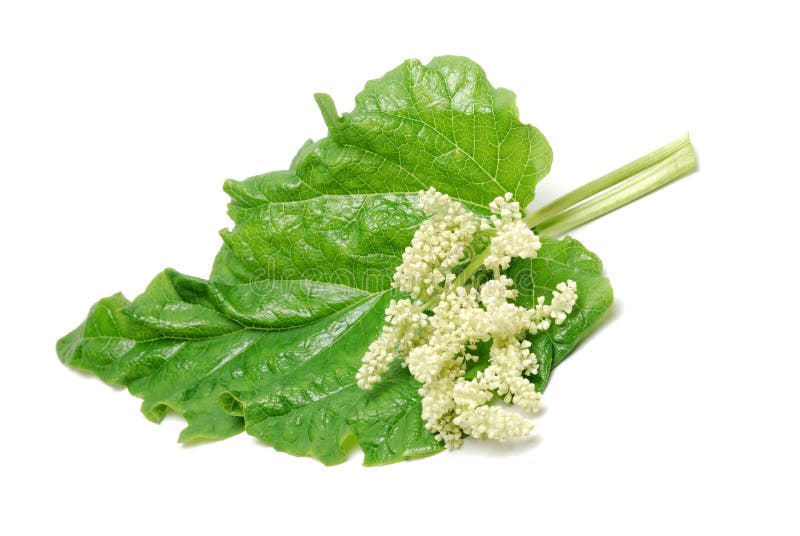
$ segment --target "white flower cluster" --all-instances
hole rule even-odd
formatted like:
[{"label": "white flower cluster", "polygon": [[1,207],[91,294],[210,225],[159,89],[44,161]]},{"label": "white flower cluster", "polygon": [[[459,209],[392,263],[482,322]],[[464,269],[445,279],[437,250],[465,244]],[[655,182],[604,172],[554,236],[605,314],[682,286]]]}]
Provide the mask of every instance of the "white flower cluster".
[{"label": "white flower cluster", "polygon": [[490,218],[491,226],[487,221],[482,221],[482,230],[493,230],[497,233],[492,237],[489,248],[490,252],[483,264],[489,269],[497,272],[508,267],[513,257],[528,258],[534,258],[541,246],[539,239],[522,219],[519,203],[515,201],[511,203],[512,193],[506,193],[504,197],[499,197],[489,204],[492,214]]},{"label": "white flower cluster", "polygon": [[402,257],[402,263],[395,272],[393,283],[395,287],[410,293],[412,297],[427,299],[443,288],[451,271],[463,257],[465,248],[472,242],[478,227],[475,216],[460,204],[451,200],[447,194],[442,194],[432,187],[428,191],[419,191],[419,200],[421,211],[431,217],[425,220],[413,236],[411,245],[406,248]]},{"label": "white flower cluster", "polygon": [[[570,280],[558,284],[548,305],[541,296],[530,310],[512,303],[517,296],[512,279],[501,273],[510,263],[512,257],[535,257],[540,241],[521,219],[518,202],[511,202],[511,194],[495,199],[490,206],[494,215],[480,227],[492,233],[489,258],[483,263],[495,276],[476,288],[455,285],[452,270],[460,262],[478,227],[476,220],[463,206],[431,188],[419,194],[423,211],[431,216],[416,233],[395,274],[394,285],[411,294],[412,299],[392,301],[386,311],[386,324],[380,337],[369,346],[356,377],[359,387],[370,389],[393,360],[400,358],[413,376],[421,383],[422,415],[427,427],[449,448],[460,446],[464,436],[503,440],[526,435],[533,429],[532,423],[521,415],[490,403],[495,395],[525,411],[533,412],[538,409],[540,395],[526,376],[537,374],[538,364],[526,336],[564,322],[577,300],[577,285]],[[467,363],[476,360],[477,343],[491,341],[488,366],[466,380]]]},{"label": "white flower cluster", "polygon": [[[551,304],[527,309],[509,302],[516,294],[509,277],[501,276],[502,280],[489,280],[479,290],[457,287],[444,294],[427,321],[432,330],[426,341],[402,356],[414,378],[421,382],[422,415],[427,427],[450,448],[460,446],[464,434],[477,438],[504,440],[525,435],[532,431],[532,424],[523,416],[500,407],[487,405],[496,393],[508,403],[530,412],[535,412],[539,406],[540,395],[527,377],[538,372],[536,357],[530,350],[531,343],[525,337],[540,330],[541,316],[547,311],[554,323],[562,324],[577,300],[576,285],[571,279],[564,286],[565,292],[554,290]],[[475,349],[478,342],[492,340],[489,352],[489,365],[470,380],[465,380],[466,362],[478,359],[468,351]]]},{"label": "white flower cluster", "polygon": [[392,361],[404,355],[419,345],[430,331],[428,317],[423,313],[421,302],[404,299],[391,301],[385,312],[387,325],[383,327],[382,332],[378,339],[372,342],[362,360],[362,365],[356,375],[357,385],[363,389],[369,389],[380,380],[380,376],[387,370]]}]

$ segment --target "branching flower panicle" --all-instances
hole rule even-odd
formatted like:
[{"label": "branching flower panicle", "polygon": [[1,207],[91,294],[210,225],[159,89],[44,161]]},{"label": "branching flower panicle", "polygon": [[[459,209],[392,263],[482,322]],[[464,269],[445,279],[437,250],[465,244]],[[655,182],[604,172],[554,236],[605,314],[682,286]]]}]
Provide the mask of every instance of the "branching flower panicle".
[{"label": "branching flower panicle", "polygon": [[[491,217],[481,221],[459,203],[432,188],[419,193],[420,208],[430,217],[421,224],[394,275],[393,286],[410,294],[412,299],[393,300],[386,311],[386,326],[365,354],[356,377],[358,385],[365,389],[371,388],[394,360],[399,358],[421,384],[422,417],[430,431],[449,448],[459,447],[465,436],[502,440],[528,435],[534,425],[523,416],[491,403],[495,396],[527,412],[536,412],[541,396],[529,378],[538,373],[538,362],[526,337],[564,322],[578,299],[576,282],[569,280],[558,284],[549,303],[541,295],[530,309],[515,304],[518,293],[511,278],[503,273],[514,257],[534,258],[542,244],[522,219],[519,205],[508,193],[490,203]],[[493,277],[478,285],[467,277],[462,287],[453,271],[465,258],[465,253],[476,238],[478,229],[491,239],[483,265]],[[466,374],[469,363],[478,361],[477,344],[491,342],[488,352],[489,364],[467,381]]]}]

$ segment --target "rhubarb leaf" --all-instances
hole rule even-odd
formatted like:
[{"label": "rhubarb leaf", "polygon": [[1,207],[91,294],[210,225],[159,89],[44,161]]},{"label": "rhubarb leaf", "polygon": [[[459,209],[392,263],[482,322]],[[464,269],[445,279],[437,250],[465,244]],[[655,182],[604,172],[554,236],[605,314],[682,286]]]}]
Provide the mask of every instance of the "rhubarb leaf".
[{"label": "rhubarb leaf", "polygon": [[[131,393],[143,399],[142,412],[156,423],[170,410],[183,416],[188,424],[179,439],[187,443],[228,437],[244,430],[278,449],[331,464],[342,462],[353,439],[364,449],[366,465],[382,464],[439,452],[443,446],[423,427],[416,381],[398,365],[374,391],[361,391],[355,384],[355,372],[368,345],[381,331],[388,300],[400,295],[390,285],[393,273],[423,216],[417,208],[417,191],[433,186],[482,215],[493,198],[510,190],[524,205],[533,198],[535,184],[549,171],[551,151],[540,131],[519,121],[512,92],[491,87],[480,67],[465,58],[441,57],[424,66],[413,59],[369,84],[356,100],[355,110],[338,117],[328,96],[317,96],[330,134],[303,146],[288,169],[225,184],[234,228],[222,232],[223,243],[208,280],[186,276],[169,269],[156,276],[145,292],[131,303],[118,294],[97,302],[83,324],[58,342],[59,359],[70,366],[93,373],[106,382],[127,387]],[[539,258],[514,269],[527,270],[533,282],[528,292],[546,291],[567,273],[580,284],[591,280],[578,304],[581,319],[554,334],[550,342],[535,340],[535,347],[549,353],[550,367],[562,360],[611,300],[604,292],[598,261],[577,243],[545,242]]]}]

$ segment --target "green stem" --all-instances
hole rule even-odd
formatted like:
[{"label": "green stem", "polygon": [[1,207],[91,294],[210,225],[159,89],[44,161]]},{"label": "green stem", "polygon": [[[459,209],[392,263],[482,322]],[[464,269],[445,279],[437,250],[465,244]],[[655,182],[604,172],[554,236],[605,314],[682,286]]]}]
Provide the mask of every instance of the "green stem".
[{"label": "green stem", "polygon": [[453,283],[454,287],[462,286],[480,269],[484,261],[490,252],[490,249],[487,247],[473,258],[463,271],[459,273]]},{"label": "green stem", "polygon": [[580,187],[557,199],[527,216],[525,220],[529,227],[534,227],[585,200],[643,171],[668,158],[683,148],[692,146],[687,133],[679,138],[658,149]]},{"label": "green stem", "polygon": [[[696,169],[697,163],[694,151],[687,134],[656,150],[572,191],[526,217],[525,222],[531,227],[536,227],[537,234],[555,236],[569,231],[610,212],[676,180]],[[481,267],[489,252],[488,248],[474,257],[454,281],[454,286],[463,286]]]},{"label": "green stem", "polygon": [[628,180],[606,191],[587,201],[562,212],[550,218],[541,220],[536,229],[538,234],[556,236],[567,232],[636,200],[688,174],[696,169],[697,163],[693,148],[689,143],[666,159],[639,173]]}]

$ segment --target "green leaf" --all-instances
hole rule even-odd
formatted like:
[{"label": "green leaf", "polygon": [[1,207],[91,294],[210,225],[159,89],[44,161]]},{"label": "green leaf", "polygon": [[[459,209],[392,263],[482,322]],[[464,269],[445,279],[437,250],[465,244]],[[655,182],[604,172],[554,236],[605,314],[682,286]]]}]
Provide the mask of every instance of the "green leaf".
[{"label": "green leaf", "polygon": [[541,237],[542,246],[535,259],[514,259],[507,273],[514,280],[515,286],[519,291],[518,304],[530,308],[538,296],[545,296],[549,300],[558,283],[571,279],[577,282],[578,298],[572,312],[561,325],[552,325],[548,330],[531,337],[531,351],[536,354],[539,365],[539,373],[532,378],[539,391],[543,391],[549,381],[551,371],[568,356],[581,340],[588,335],[613,302],[613,293],[608,279],[603,276],[602,264],[598,256],[585,249],[581,243],[570,237],[559,240]]},{"label": "green leaf", "polygon": [[[511,190],[524,205],[532,199],[535,185],[550,169],[551,151],[540,131],[519,122],[512,92],[491,87],[480,67],[464,58],[442,57],[425,66],[412,59],[378,80],[371,81],[357,98],[355,111],[338,117],[330,97],[317,95],[329,132],[328,138],[304,144],[288,169],[224,184],[231,201],[228,211],[236,226],[221,233],[224,242],[208,280],[185,276],[173,270],[164,270],[132,304],[119,294],[103,299],[93,307],[84,323],[57,343],[61,361],[123,387],[143,399],[142,412],[156,423],[170,410],[185,416],[188,425],[179,438],[185,443],[224,438],[245,430],[281,451],[314,457],[329,465],[343,461],[353,440],[359,442],[369,466],[437,453],[442,447],[423,426],[416,382],[403,367],[395,366],[375,390],[364,392],[355,385],[355,372],[368,345],[381,331],[387,302],[398,294],[390,286],[392,275],[423,216],[417,208],[417,191],[433,185],[482,215],[491,199]],[[589,254],[545,244],[553,263],[581,273],[573,277],[581,286]],[[550,362],[564,358],[572,337],[579,338],[597,317],[587,310],[583,323],[561,339]],[[548,268],[541,263],[528,266],[539,290],[555,283],[536,270]]]},{"label": "green leaf", "polygon": [[510,191],[524,207],[534,198],[534,185],[549,172],[553,154],[543,135],[534,127],[520,123],[513,93],[504,89],[495,89],[487,81],[484,71],[476,64],[465,58],[445,56],[434,59],[427,67],[414,60],[409,61],[377,80],[368,82],[363,92],[356,97],[357,107],[332,128],[328,140],[319,147],[322,174],[309,173],[312,185],[324,192],[374,191],[375,182],[391,185],[393,190],[414,191],[432,186],[453,197],[485,207],[496,197]]},{"label": "green leaf", "polygon": [[368,395],[358,413],[348,419],[348,423],[364,453],[364,464],[369,466],[380,465],[434,454],[443,450],[443,445],[432,436],[425,428],[425,424],[421,417],[421,400],[417,393],[420,385],[397,361],[383,376],[381,380]]}]

